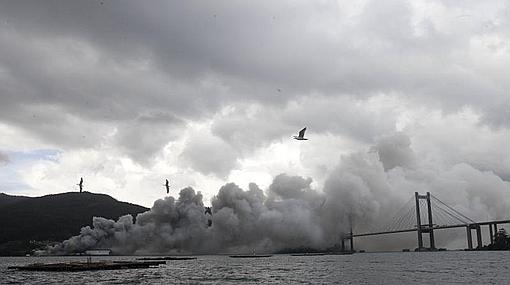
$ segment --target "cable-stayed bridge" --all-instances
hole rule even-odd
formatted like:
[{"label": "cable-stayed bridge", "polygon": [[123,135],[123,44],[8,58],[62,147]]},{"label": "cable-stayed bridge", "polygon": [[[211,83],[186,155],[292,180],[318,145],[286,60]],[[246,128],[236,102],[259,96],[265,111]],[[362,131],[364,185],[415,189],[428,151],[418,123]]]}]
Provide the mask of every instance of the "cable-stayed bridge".
[{"label": "cable-stayed bridge", "polygon": [[[440,200],[428,192],[424,196],[415,191],[415,195],[408,200],[397,212],[389,223],[370,232],[360,233],[354,233],[351,225],[351,232],[341,238],[342,251],[346,251],[345,242],[349,243],[351,252],[354,251],[354,238],[358,237],[382,235],[410,232],[417,232],[417,251],[427,251],[436,250],[434,231],[456,228],[466,228],[467,250],[482,249],[482,226],[488,226],[491,244],[498,230],[498,225],[510,223],[510,219],[506,220],[499,220],[476,222]],[[429,242],[428,247],[424,245],[423,235],[428,235]],[[473,230],[475,231],[476,239],[476,248],[473,247]]]}]

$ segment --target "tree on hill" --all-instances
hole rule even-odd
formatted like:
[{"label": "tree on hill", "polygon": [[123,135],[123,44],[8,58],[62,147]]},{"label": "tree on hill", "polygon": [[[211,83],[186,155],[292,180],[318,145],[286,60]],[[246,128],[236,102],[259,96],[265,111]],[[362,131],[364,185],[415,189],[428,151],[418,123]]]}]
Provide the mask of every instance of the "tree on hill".
[{"label": "tree on hill", "polygon": [[493,249],[498,250],[510,250],[510,237],[507,233],[506,230],[502,228],[496,234],[494,238]]},{"label": "tree on hill", "polygon": [[503,227],[497,232],[495,233],[493,242],[492,243],[488,245],[483,247],[484,250],[510,250],[510,236]]}]

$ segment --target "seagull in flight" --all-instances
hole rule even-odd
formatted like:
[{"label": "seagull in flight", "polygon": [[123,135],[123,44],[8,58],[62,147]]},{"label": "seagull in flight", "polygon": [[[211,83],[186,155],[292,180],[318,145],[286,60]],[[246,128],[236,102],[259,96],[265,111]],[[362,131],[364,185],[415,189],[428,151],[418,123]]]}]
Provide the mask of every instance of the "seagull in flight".
[{"label": "seagull in flight", "polygon": [[164,186],[166,187],[167,194],[169,194],[169,182],[167,178],[166,181],[166,182]]},{"label": "seagull in flight", "polygon": [[297,140],[309,140],[306,138],[304,138],[305,130],[306,132],[306,127],[301,130],[299,132],[298,136],[294,136],[293,138]]}]

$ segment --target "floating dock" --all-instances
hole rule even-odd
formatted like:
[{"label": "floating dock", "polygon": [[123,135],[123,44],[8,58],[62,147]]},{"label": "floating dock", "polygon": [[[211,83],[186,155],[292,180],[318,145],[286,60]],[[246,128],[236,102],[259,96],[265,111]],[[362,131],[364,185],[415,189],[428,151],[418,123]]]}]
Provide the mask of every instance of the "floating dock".
[{"label": "floating dock", "polygon": [[265,258],[273,256],[271,255],[256,255],[252,254],[250,255],[230,255],[231,258]]},{"label": "floating dock", "polygon": [[151,257],[137,258],[137,260],[150,261],[160,261],[177,260],[196,260],[197,258],[198,257],[184,256],[168,256],[166,257]]},{"label": "floating dock", "polygon": [[21,266],[9,266],[8,269],[12,269],[24,271],[83,271],[106,270],[133,269],[138,269],[145,268],[156,267],[167,262],[163,261],[151,261],[147,262],[129,261],[102,261],[98,262],[80,262],[58,263],[35,263],[27,265]]},{"label": "floating dock", "polygon": [[296,254],[291,254],[291,256],[322,256],[327,254],[325,253],[300,253]]},{"label": "floating dock", "polygon": [[338,251],[340,252],[335,252],[327,253],[330,255],[351,255],[355,253],[355,251]]}]

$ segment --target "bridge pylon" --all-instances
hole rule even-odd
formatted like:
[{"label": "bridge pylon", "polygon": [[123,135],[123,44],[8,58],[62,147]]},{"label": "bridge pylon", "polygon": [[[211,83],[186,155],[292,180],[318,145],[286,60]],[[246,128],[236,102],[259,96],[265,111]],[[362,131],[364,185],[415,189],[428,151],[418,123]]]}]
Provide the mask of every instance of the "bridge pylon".
[{"label": "bridge pylon", "polygon": [[[417,223],[416,227],[417,227],[418,248],[416,249],[419,251],[435,250],[434,226],[433,224],[432,211],[430,197],[430,192],[427,192],[426,195],[421,195],[417,192],[415,192],[416,215]],[[427,205],[427,213],[428,223],[423,225],[421,220],[420,205],[420,200],[425,200]],[[429,236],[429,248],[425,248],[423,244],[423,234],[428,232]]]}]

